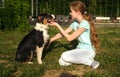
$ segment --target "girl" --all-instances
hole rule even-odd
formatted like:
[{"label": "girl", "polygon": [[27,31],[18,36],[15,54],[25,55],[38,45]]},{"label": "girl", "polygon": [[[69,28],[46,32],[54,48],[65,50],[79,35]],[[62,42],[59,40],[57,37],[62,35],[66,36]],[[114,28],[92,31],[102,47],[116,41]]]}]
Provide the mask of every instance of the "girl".
[{"label": "girl", "polygon": [[[99,44],[96,31],[93,23],[90,17],[87,13],[86,10],[86,6],[80,1],[75,1],[70,4],[70,8],[71,12],[70,13],[72,20],[75,20],[65,31],[58,23],[54,22],[50,22],[51,27],[52,26],[56,26],[60,32],[61,33],[59,33],[50,39],[50,42],[52,42],[62,37],[63,36],[65,37],[67,41],[71,41],[75,39],[78,39],[78,44],[76,48],[76,49],[65,51],[67,52],[63,52],[59,60],[59,64],[62,66],[67,66],[72,64],[73,63],[80,64],[84,64],[90,66],[92,66],[94,69],[98,67],[100,63],[99,62],[94,60],[95,55],[95,51],[97,51],[99,47]],[[72,30],[73,30],[75,31],[71,34],[67,34],[70,33]]]}]

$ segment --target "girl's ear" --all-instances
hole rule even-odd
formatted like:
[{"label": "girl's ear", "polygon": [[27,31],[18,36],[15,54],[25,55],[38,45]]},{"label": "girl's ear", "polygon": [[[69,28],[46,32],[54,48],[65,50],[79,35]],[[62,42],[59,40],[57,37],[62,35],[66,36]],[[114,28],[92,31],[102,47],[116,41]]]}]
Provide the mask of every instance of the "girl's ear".
[{"label": "girl's ear", "polygon": [[79,11],[75,11],[79,14],[77,15],[81,15],[81,12]]}]

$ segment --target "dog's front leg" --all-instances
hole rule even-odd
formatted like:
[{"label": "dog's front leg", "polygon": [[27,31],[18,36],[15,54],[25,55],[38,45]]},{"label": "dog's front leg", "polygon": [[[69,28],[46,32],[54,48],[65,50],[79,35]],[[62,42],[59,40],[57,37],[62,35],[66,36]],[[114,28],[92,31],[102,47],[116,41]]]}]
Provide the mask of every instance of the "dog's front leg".
[{"label": "dog's front leg", "polygon": [[42,47],[37,46],[36,48],[37,52],[37,60],[39,64],[42,64],[42,59],[41,61],[43,49],[44,46]]}]

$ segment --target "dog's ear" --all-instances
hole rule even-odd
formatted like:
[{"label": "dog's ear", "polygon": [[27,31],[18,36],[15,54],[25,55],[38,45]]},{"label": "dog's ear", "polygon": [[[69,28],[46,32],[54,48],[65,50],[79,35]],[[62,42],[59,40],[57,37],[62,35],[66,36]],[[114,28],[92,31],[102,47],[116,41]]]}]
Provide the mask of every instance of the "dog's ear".
[{"label": "dog's ear", "polygon": [[45,13],[42,13],[38,15],[37,19],[38,23],[43,23],[44,25],[44,19],[48,17],[46,16],[49,14]]},{"label": "dog's ear", "polygon": [[42,16],[38,15],[37,20],[39,23],[42,22]]},{"label": "dog's ear", "polygon": [[43,19],[43,23],[45,26],[48,22],[46,21],[49,19],[45,18]]},{"label": "dog's ear", "polygon": [[41,23],[45,25],[47,24],[47,18],[43,17],[42,17],[38,19],[38,23]]}]

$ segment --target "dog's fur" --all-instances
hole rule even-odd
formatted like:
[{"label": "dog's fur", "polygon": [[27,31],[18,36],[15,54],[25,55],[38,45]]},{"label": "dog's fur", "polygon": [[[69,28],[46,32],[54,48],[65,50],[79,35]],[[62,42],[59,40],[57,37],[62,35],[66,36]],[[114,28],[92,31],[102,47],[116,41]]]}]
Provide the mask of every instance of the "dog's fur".
[{"label": "dog's fur", "polygon": [[21,62],[33,63],[31,62],[34,56],[35,55],[33,55],[36,50],[36,52],[37,60],[39,64],[42,64],[42,59],[41,61],[42,55],[42,53],[45,45],[49,38],[49,36],[47,32],[48,26],[48,19],[52,19],[55,18],[51,15],[44,13],[45,14],[40,14],[38,17],[38,21],[35,26],[33,30],[27,35],[26,35],[20,43],[17,49],[16,54],[15,60]]}]

